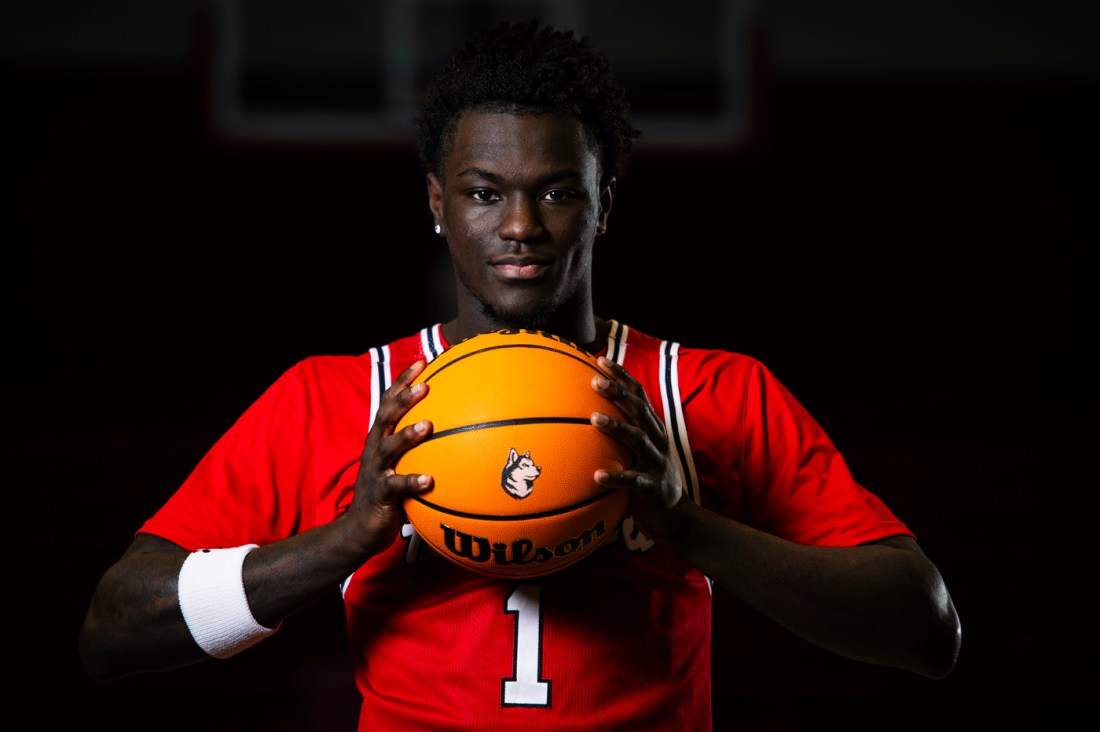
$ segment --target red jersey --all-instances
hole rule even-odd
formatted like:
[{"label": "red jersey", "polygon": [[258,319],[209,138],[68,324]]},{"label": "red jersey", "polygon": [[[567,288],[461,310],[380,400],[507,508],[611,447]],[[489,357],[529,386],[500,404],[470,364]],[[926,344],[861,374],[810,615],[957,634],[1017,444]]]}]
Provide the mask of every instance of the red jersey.
[{"label": "red jersey", "polygon": [[[647,539],[627,516],[616,534],[583,560],[559,572],[528,581],[500,580],[465,570],[430,550],[407,524],[391,547],[368,561],[339,587],[345,603],[357,687],[363,697],[359,730],[514,730],[711,729],[711,582],[672,551]],[[664,423],[681,465],[687,496],[711,510],[800,544],[848,546],[910,532],[879,499],[856,483],[828,436],[789,392],[758,360],[733,352],[687,348],[651,337],[613,321],[606,354],[639,380]],[[177,492],[140,528],[192,550],[276,542],[334,519],[350,505],[361,452],[381,394],[404,368],[420,357],[430,361],[447,347],[438,324],[359,356],[316,356],[297,362],[260,396],[205,456]]]}]

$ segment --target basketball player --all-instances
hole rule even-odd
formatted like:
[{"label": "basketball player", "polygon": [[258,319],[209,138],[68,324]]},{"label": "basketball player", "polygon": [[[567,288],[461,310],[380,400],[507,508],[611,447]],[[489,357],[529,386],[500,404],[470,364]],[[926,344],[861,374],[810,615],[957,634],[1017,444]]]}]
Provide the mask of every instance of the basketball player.
[{"label": "basketball player", "polygon": [[[133,544],[100,580],[81,631],[80,652],[91,677],[106,680],[230,657],[263,640],[323,593],[342,592],[361,706],[360,729],[709,729],[711,725],[711,582],[717,583],[811,643],[848,657],[938,679],[952,671],[961,640],[959,619],[941,576],[901,519],[853,478],[826,433],[763,364],[745,355],[679,345],[594,313],[591,279],[594,242],[607,230],[618,175],[636,138],[624,92],[610,80],[606,60],[583,39],[533,23],[502,26],[475,38],[428,84],[417,115],[418,139],[436,233],[447,241],[454,265],[458,316],[359,355],[306,358],[283,374],[214,445],[167,503],[137,529]],[[592,387],[629,416],[625,422],[594,413],[591,423],[635,452],[635,469],[597,473],[598,481],[633,493],[627,517],[612,541],[567,570],[528,582],[493,579],[462,569],[427,550],[403,519],[402,499],[432,489],[432,476],[395,474],[397,457],[432,434],[429,422],[394,431],[398,419],[427,392],[410,384],[427,362],[466,336],[503,327],[549,330],[601,356],[605,374]]]}]

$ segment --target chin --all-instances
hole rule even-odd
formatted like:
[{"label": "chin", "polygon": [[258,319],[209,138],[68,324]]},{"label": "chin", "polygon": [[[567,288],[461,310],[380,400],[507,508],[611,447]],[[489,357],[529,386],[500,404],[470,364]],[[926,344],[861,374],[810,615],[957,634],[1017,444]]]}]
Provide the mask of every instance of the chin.
[{"label": "chin", "polygon": [[539,330],[543,329],[557,311],[557,303],[545,302],[535,304],[527,303],[510,307],[505,307],[482,302],[484,315],[489,319],[504,328],[518,329]]}]

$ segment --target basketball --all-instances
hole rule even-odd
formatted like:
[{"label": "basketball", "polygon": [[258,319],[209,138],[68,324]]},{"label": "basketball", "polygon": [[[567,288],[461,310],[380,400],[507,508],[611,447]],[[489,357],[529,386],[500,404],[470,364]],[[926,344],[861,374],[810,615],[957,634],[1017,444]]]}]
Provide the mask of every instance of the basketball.
[{"label": "basketball", "polygon": [[429,363],[416,380],[429,383],[429,393],[400,420],[397,429],[427,418],[435,427],[430,437],[401,456],[395,467],[399,474],[426,473],[435,477],[433,490],[406,499],[404,507],[409,520],[420,537],[445,558],[465,568],[494,577],[529,578],[560,571],[587,556],[619,527],[629,498],[628,490],[597,485],[593,475],[598,468],[614,471],[631,466],[634,457],[625,447],[598,432],[589,420],[593,410],[621,418],[617,408],[592,390],[591,379],[599,370],[595,357],[568,341],[540,331],[505,330],[473,336],[453,346]]}]

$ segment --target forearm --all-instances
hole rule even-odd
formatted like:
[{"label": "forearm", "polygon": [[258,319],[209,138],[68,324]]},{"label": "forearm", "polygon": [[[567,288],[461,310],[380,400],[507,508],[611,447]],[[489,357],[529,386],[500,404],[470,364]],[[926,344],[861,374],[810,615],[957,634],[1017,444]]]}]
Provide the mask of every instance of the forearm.
[{"label": "forearm", "polygon": [[[80,651],[90,677],[104,681],[144,672],[166,670],[194,664],[210,658],[196,642],[181,612],[178,590],[179,570],[190,553],[159,537],[144,535],[138,537],[120,560],[105,573],[95,591],[80,634]],[[360,546],[344,540],[338,520],[313,530],[251,551],[244,560],[241,575],[248,606],[257,623],[272,629],[294,612],[312,602],[324,592],[331,592],[369,557]]]},{"label": "forearm", "polygon": [[207,657],[192,640],[180,612],[176,591],[176,578],[187,553],[178,548],[147,553],[138,550],[139,544],[148,543],[140,536],[118,562],[110,567],[98,583],[80,633],[79,648],[87,673],[96,680],[108,681],[142,671],[164,670],[195,663]]},{"label": "forearm", "polygon": [[281,541],[258,548],[249,554],[242,569],[248,602],[257,621],[265,626],[274,627],[295,612],[316,600],[322,593],[332,591],[372,556],[373,552],[345,538],[344,524],[348,517],[343,516],[330,523]]},{"label": "forearm", "polygon": [[853,659],[906,669],[934,679],[949,674],[959,648],[959,620],[940,574],[911,539],[900,537],[857,547],[815,547],[799,545],[724,518],[682,500],[675,532],[664,540],[718,584],[801,637],[817,645]]}]

